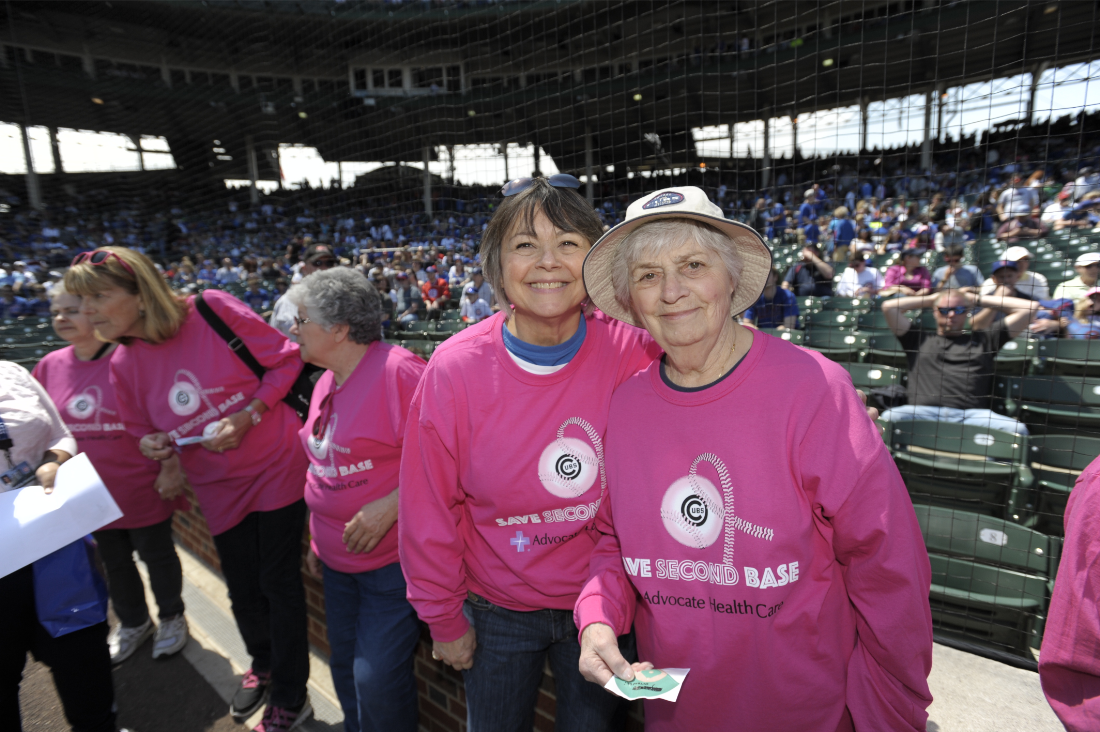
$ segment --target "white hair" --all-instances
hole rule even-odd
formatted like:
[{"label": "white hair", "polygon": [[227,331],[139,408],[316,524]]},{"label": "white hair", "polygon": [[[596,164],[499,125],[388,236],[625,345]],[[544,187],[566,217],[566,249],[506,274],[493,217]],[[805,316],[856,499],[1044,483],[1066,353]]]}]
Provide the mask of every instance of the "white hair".
[{"label": "white hair", "polygon": [[616,298],[622,307],[634,313],[630,292],[630,273],[637,262],[646,257],[651,257],[666,247],[678,247],[690,241],[717,255],[726,267],[734,293],[739,285],[744,263],[739,251],[728,236],[714,227],[702,222],[686,219],[660,220],[642,225],[626,236],[615,249],[612,271],[612,281]]}]

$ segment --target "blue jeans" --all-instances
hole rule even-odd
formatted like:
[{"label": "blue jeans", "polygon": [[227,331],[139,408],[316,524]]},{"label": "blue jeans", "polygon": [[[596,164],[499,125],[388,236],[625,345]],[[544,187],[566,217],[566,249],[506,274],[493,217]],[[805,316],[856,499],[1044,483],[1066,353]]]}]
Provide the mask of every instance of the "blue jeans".
[{"label": "blue jeans", "polygon": [[[579,671],[580,648],[572,611],[552,609],[520,612],[502,608],[472,593],[463,608],[475,630],[477,644],[471,669],[463,671],[468,713],[467,732],[529,732],[533,728],[536,702],[547,658],[554,676],[556,695],[555,729],[564,732],[601,732],[618,728],[625,720],[625,701],[583,678]],[[620,647],[628,660],[636,661],[633,634],[620,638]]]},{"label": "blue jeans", "polygon": [[351,574],[324,568],[324,590],[328,637],[331,653],[330,664],[335,690],[344,711],[344,732],[416,732],[418,725],[418,700],[413,668],[413,656],[419,637],[419,627],[414,610],[406,598],[406,585],[399,562],[375,570]]},{"label": "blue jeans", "polygon": [[1017,420],[986,409],[965,409],[920,405],[906,405],[889,409],[879,417],[884,421],[898,422],[903,421],[936,421],[958,423],[1026,435],[1029,434],[1027,427]]}]

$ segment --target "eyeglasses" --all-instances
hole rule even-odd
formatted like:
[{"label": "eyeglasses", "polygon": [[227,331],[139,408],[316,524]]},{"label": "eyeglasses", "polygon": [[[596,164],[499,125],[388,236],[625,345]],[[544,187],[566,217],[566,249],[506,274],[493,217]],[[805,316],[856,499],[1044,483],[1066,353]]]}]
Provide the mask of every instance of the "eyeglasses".
[{"label": "eyeglasses", "polygon": [[[538,178],[532,177],[524,177],[512,180],[502,187],[501,192],[502,196],[507,197],[515,195],[531,187]],[[557,188],[579,189],[580,185],[580,180],[570,174],[557,174],[544,178],[550,186]]]},{"label": "eyeglasses", "polygon": [[92,252],[84,252],[77,255],[71,262],[71,266],[76,266],[83,263],[89,263],[95,266],[103,266],[107,260],[112,257],[118,260],[119,264],[132,276],[136,279],[136,274],[129,264],[128,264],[116,253],[112,251],[100,249]]},{"label": "eyeglasses", "polygon": [[300,327],[301,325],[313,322],[310,318],[300,318],[297,316],[292,316],[296,327]]},{"label": "eyeglasses", "polygon": [[325,269],[333,267],[336,263],[334,259],[326,258],[322,258],[324,259],[319,259],[311,263],[315,268]]},{"label": "eyeglasses", "polygon": [[937,309],[941,316],[948,317],[951,315],[964,315],[969,313],[969,308],[965,306],[957,306],[953,307],[938,307]]}]

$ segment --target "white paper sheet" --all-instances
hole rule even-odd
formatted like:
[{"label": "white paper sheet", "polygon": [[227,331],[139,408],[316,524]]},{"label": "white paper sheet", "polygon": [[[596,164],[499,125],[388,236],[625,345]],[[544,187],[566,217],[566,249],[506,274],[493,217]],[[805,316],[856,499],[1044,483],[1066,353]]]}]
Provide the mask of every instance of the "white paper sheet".
[{"label": "white paper sheet", "polygon": [[626,682],[614,676],[605,684],[605,688],[617,695],[630,700],[639,699],[663,699],[672,702],[676,702],[682,684],[691,669],[679,668],[667,668],[636,672],[635,680],[631,682]]},{"label": "white paper sheet", "polygon": [[59,467],[53,492],[47,495],[41,486],[32,486],[0,494],[0,577],[5,576],[122,517],[122,513],[92,465],[86,454],[79,454]]}]

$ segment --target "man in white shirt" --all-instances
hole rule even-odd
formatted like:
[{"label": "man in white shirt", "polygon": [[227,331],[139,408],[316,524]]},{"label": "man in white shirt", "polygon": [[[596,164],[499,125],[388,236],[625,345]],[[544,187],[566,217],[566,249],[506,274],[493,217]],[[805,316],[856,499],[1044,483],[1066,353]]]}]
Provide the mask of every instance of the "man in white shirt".
[{"label": "man in white shirt", "polygon": [[1084,297],[1087,291],[1097,286],[1097,281],[1100,274],[1100,253],[1093,252],[1080,255],[1075,262],[1075,266],[1078,276],[1059,285],[1054,292],[1054,299],[1071,299],[1076,301]]},{"label": "man in white shirt", "polygon": [[849,257],[848,266],[841,275],[836,287],[836,295],[840,297],[873,297],[885,284],[883,275],[871,265],[871,259],[863,251],[856,251]]},{"label": "man in white shirt", "polygon": [[997,203],[997,211],[1002,221],[1007,220],[1016,211],[1031,213],[1039,206],[1039,197],[1037,192],[1033,189],[1022,185],[1022,182],[1018,176],[1013,179],[1012,186],[1004,191],[1000,196]]},{"label": "man in white shirt", "polygon": [[478,298],[478,289],[471,284],[466,287],[460,310],[460,315],[463,321],[469,323],[476,323],[492,315],[492,311],[489,306],[485,301]]},{"label": "man in white shirt", "polygon": [[[1029,250],[1022,246],[1013,246],[1004,251],[1003,260],[1016,262],[1019,278],[1015,285],[1015,289],[1025,297],[1036,301],[1049,299],[1049,283],[1043,274],[1030,272],[1031,254]],[[992,295],[997,287],[997,283],[990,277],[983,282],[980,293],[984,295]]]}]

